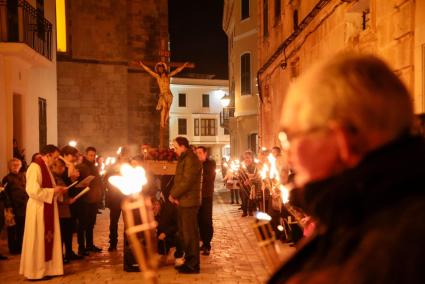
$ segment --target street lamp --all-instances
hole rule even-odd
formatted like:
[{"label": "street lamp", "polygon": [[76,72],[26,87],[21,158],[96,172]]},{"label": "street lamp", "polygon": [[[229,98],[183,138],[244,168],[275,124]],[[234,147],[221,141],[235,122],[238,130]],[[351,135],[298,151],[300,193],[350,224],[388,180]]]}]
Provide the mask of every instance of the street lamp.
[{"label": "street lamp", "polygon": [[220,100],[223,107],[225,108],[229,106],[230,102],[230,96],[226,94],[220,99]]},{"label": "street lamp", "polygon": [[68,145],[74,147],[78,146],[77,145],[77,142],[74,140],[72,140],[68,142]]}]

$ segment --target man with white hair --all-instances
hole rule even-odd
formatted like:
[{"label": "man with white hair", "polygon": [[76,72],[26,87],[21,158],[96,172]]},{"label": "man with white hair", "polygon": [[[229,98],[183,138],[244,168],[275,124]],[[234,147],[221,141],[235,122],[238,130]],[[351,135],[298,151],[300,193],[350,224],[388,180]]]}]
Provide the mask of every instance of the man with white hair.
[{"label": "man with white hair", "polygon": [[296,171],[295,188],[291,193],[291,202],[313,218],[316,223],[316,229],[312,236],[304,240],[295,254],[272,277],[268,283],[425,283],[425,271],[423,267],[425,251],[425,178],[425,143],[423,138],[412,136],[411,128],[414,115],[410,96],[404,85],[385,63],[373,56],[341,54],[310,69],[291,86],[284,103],[281,122],[282,130],[286,135],[279,135],[287,138],[290,162]]}]

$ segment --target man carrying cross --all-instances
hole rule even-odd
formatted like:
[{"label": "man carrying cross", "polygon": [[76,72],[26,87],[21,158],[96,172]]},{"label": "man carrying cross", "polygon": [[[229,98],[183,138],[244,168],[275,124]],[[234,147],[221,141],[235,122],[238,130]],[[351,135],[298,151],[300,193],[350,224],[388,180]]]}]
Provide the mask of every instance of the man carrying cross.
[{"label": "man carrying cross", "polygon": [[27,205],[25,226],[20,267],[20,273],[30,280],[41,279],[47,276],[63,275],[62,248],[57,202],[57,198],[68,189],[64,187],[55,185],[55,182],[49,168],[59,156],[59,149],[53,145],[47,145],[40,152],[42,157],[34,161],[29,167],[26,174],[27,183],[26,188],[29,198]]}]

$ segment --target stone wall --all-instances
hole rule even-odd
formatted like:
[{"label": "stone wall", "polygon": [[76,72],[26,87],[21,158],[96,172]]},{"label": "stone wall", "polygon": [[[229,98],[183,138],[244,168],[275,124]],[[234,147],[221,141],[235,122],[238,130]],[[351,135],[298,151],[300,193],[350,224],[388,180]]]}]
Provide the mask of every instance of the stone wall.
[{"label": "stone wall", "polygon": [[142,59],[155,62],[160,60],[158,51],[161,39],[168,43],[168,9],[166,0],[121,0],[117,1],[109,0],[94,1],[74,0],[67,1],[68,53],[58,55],[58,125],[59,145],[63,145],[72,139],[77,140],[80,150],[90,145],[96,146],[102,155],[112,155],[119,146],[127,145],[137,150],[139,144],[149,144],[157,146],[159,142],[159,113],[155,110],[158,94],[156,83],[148,74],[128,65],[131,60]]},{"label": "stone wall", "polygon": [[[261,108],[260,142],[261,146],[270,147],[277,145],[281,112],[286,92],[292,80],[318,60],[344,50],[351,50],[375,54],[387,62],[412,92],[412,96],[416,102],[421,96],[413,94],[414,88],[414,69],[421,69],[421,66],[415,66],[414,58],[415,26],[415,0],[362,0],[348,4],[338,0],[331,0],[295,38],[287,47],[284,54],[282,51],[260,76],[260,84],[263,101]],[[292,32],[291,23],[287,22],[285,27],[273,26],[268,38],[261,37],[259,52],[260,67],[266,63],[278,46],[288,38]],[[300,23],[319,1],[308,0],[301,1],[300,12]],[[292,19],[292,8],[289,4],[283,6],[282,14]],[[365,27],[363,27],[362,13],[366,8],[370,11]],[[282,67],[283,62],[287,62],[286,67]]]}]

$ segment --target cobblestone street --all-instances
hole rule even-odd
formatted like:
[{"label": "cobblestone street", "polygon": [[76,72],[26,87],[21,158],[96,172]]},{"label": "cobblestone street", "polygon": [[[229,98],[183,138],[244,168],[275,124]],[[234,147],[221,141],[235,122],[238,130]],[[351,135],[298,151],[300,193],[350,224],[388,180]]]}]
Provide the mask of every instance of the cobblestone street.
[{"label": "cobblestone street", "polygon": [[[201,256],[201,273],[194,275],[184,275],[178,274],[172,265],[162,266],[159,270],[159,283],[264,283],[268,276],[267,268],[259,254],[259,251],[251,225],[253,217],[240,218],[241,212],[236,205],[229,204],[229,193],[221,189],[221,183],[217,183],[215,196],[213,218],[215,232],[210,256]],[[104,250],[100,253],[94,253],[80,261],[74,261],[64,266],[65,275],[61,277],[56,277],[48,281],[39,281],[51,283],[141,283],[142,277],[140,273],[123,271],[123,250],[122,237],[119,242],[118,251],[111,253],[107,251],[108,243],[109,210],[105,209],[98,217],[98,221],[95,228],[95,244]],[[10,259],[0,262],[1,283],[15,283],[26,282],[23,276],[18,275],[20,256],[7,255]],[[0,246],[0,250],[4,255],[7,251],[7,245],[3,231]],[[123,223],[120,219],[120,237],[123,233]],[[74,251],[76,251],[76,238],[74,234]]]}]

